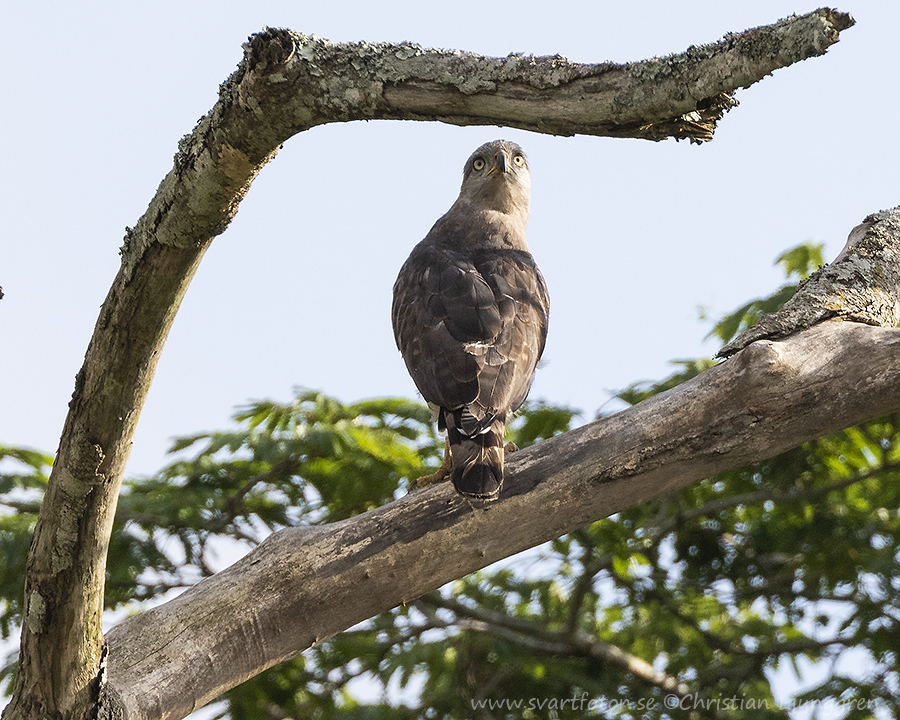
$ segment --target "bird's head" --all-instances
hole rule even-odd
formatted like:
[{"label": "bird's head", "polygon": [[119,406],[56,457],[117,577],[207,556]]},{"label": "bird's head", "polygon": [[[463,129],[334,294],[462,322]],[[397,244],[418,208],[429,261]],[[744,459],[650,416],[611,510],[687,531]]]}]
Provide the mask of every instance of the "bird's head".
[{"label": "bird's head", "polygon": [[523,214],[527,219],[531,187],[528,161],[521,147],[515,143],[503,140],[497,140],[483,145],[474,152],[467,161],[464,172],[460,198],[476,206],[506,214]]}]

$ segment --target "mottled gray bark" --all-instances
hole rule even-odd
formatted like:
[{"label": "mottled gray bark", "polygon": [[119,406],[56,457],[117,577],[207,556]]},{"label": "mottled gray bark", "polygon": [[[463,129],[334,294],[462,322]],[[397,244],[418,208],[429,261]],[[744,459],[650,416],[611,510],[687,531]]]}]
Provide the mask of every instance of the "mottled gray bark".
[{"label": "mottled gray bark", "polygon": [[[148,675],[159,680],[161,689],[142,700],[120,685],[104,685],[101,619],[107,546],[117,498],[134,431],[164,341],[188,284],[210,242],[228,225],[254,177],[291,135],[323,123],[376,118],[436,120],[459,124],[500,124],[559,134],[585,133],[625,137],[709,139],[722,112],[735,104],[732,93],[781,67],[824,52],[853,21],[838,11],[821,10],[725,38],[714,45],[693,47],[683,54],[625,65],[577,65],[560,58],[513,56],[501,59],[426,49],[413,45],[337,44],[283,30],[267,30],[250,38],[237,71],[221,86],[219,102],[180,143],[174,167],[162,182],[147,211],[125,238],[121,267],[102,308],[76,385],[29,556],[19,676],[4,719],[83,718],[118,712],[119,704],[97,705],[103,687],[122,692],[138,717],[174,717],[189,708],[183,698],[173,696],[159,666]],[[127,651],[119,644],[109,657],[120,678],[134,658],[146,654],[152,663],[163,660],[153,643],[171,630],[163,624]],[[313,638],[305,629],[288,632],[290,646],[268,639],[254,656],[254,670],[300,650]],[[173,672],[221,677],[226,685],[248,676],[198,654],[190,663],[173,663]],[[467,515],[442,491],[413,498],[414,504],[435,497],[428,511],[464,526],[488,515]],[[571,504],[567,521],[550,525],[557,534],[603,515],[595,507],[588,513]],[[406,593],[450,579],[444,571],[403,588]],[[194,621],[193,629],[219,634],[201,612]],[[379,609],[388,600],[380,596],[376,605],[348,612],[347,618]],[[344,623],[333,618],[318,632],[335,632]],[[346,582],[362,582],[358,571],[347,565]],[[446,564],[461,575],[471,562]],[[197,649],[178,640],[168,648]],[[259,631],[246,626],[244,642]],[[545,529],[530,544],[550,537]],[[481,563],[497,555],[485,549]],[[209,696],[198,689],[189,698]]]},{"label": "mottled gray bark", "polygon": [[343,522],[321,527],[293,528],[278,532],[234,566],[202,582],[178,598],[117,625],[107,635],[110,651],[109,684],[128,720],[177,719],[249,677],[362,620],[417,597],[492,562],[714,474],[777,454],[808,440],[900,409],[900,331],[833,319],[781,342],[761,341],[687,383],[632,408],[511,455],[500,500],[481,506],[456,494],[448,482],[417,491],[393,503]]},{"label": "mottled gray bark", "polygon": [[463,52],[426,49],[414,44],[333,44],[324,39],[273,29],[251,39],[246,51],[253,78],[250,82],[235,73],[239,98],[250,113],[269,127],[280,142],[299,130],[323,123],[375,118],[435,120],[462,125],[502,125],[558,135],[584,134],[659,140],[670,137],[709,141],[723,112],[735,106],[734,90],[751,85],[777,69],[825,52],[854,21],[850,15],[825,8],[802,16],[793,16],[771,25],[729,35],[717,43],[690,47],[685,53],[626,64],[576,64],[563,58],[520,55],[492,58]]},{"label": "mottled gray bark", "polygon": [[757,340],[783,338],[829,318],[838,317],[874,325],[894,327],[900,323],[900,311],[896,299],[900,281],[900,267],[897,240],[900,235],[900,207],[870,215],[850,233],[846,246],[834,262],[821,268],[802,283],[793,297],[777,312],[765,315],[752,327],[719,351],[719,357],[729,357]]}]

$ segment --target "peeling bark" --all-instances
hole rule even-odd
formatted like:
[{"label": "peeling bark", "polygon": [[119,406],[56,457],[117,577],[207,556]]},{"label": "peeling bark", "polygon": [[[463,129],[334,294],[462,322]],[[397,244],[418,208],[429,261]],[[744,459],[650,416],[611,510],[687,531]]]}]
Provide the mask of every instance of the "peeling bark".
[{"label": "peeling bark", "polygon": [[[121,267],[101,311],[76,385],[29,555],[19,673],[12,701],[3,714],[4,719],[114,717],[126,705],[135,717],[177,717],[185,702],[168,695],[169,681],[149,700],[135,699],[127,688],[105,685],[101,628],[106,553],[118,494],[133,435],[164,341],[190,280],[211,240],[227,227],[254,177],[290,136],[319,124],[373,118],[436,120],[458,124],[500,124],[553,134],[583,133],[621,137],[710,139],[721,113],[735,105],[733,90],[752,84],[778,68],[825,52],[853,22],[848,14],[821,10],[691,48],[683,54],[624,65],[581,65],[557,57],[487,58],[466,53],[428,50],[416,45],[341,45],[283,30],[267,30],[250,38],[237,71],[221,86],[219,102],[180,143],[173,169],[162,182],[145,215],[124,237]],[[485,528],[485,515],[468,511],[442,490],[412,498],[459,531]],[[287,633],[290,645],[268,639],[250,652],[256,669],[291,654],[342,625],[333,619],[314,632],[302,629]],[[568,519],[548,525],[557,534],[602,515],[570,505]],[[264,618],[251,618],[235,648],[246,654],[248,642],[263,638]],[[200,653],[184,676],[221,674],[219,664]],[[153,616],[162,623],[141,640],[152,643],[168,636],[170,649],[176,647],[162,611]],[[407,596],[450,578],[445,571],[431,578],[419,578],[406,589]],[[110,654],[111,677],[130,665],[120,644]],[[599,466],[582,448],[561,443],[547,446],[576,453],[571,460]],[[130,651],[160,663],[165,655],[136,644]],[[379,577],[401,578],[389,563],[372,567]],[[498,555],[487,540],[477,562],[485,563]],[[314,539],[299,532],[283,536],[301,547]],[[472,564],[470,559],[443,565],[462,575]],[[210,615],[194,617],[193,630],[209,629]],[[409,537],[400,544],[416,544],[426,556],[434,550]],[[362,582],[356,570],[345,565],[347,581]],[[537,482],[525,470],[519,491]],[[162,668],[147,668],[148,677],[159,678]],[[552,537],[545,528],[530,544]],[[227,673],[229,683],[249,675]],[[111,703],[100,709],[96,698],[101,695]],[[113,700],[121,690],[125,705]]]}]

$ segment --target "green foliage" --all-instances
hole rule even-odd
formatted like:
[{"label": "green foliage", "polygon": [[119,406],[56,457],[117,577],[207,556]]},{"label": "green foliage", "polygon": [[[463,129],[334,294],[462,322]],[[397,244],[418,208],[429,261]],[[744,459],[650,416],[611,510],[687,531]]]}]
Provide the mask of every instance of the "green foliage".
[{"label": "green foliage", "polygon": [[[7,640],[20,623],[23,609],[25,565],[32,532],[36,522],[40,501],[46,486],[53,459],[45,454],[25,448],[0,447],[0,638]],[[9,687],[16,668],[13,656],[0,665],[0,685]]]},{"label": "green foliage", "polygon": [[670,389],[698,375],[710,367],[716,364],[714,360],[702,359],[696,360],[674,360],[671,364],[683,367],[681,371],[674,373],[661,382],[652,382],[644,381],[635,383],[620,391],[615,396],[632,406],[651,396]]},{"label": "green foliage", "polygon": [[575,417],[579,415],[579,411],[571,408],[554,406],[542,401],[528,401],[514,419],[507,426],[507,441],[512,441],[520,448],[524,448],[565,431],[570,428]]},{"label": "green foliage", "polygon": [[[900,514],[900,415],[893,415],[814,441],[769,460],[729,471],[599,522],[469,576],[353,628],[231,690],[219,700],[220,717],[253,720],[281,717],[368,719],[537,718],[786,718],[773,697],[772,676],[811,661],[824,668],[824,678],[797,701],[839,703],[846,719],[900,717]],[[238,411],[233,430],[182,438],[172,448],[178,458],[154,476],[126,482],[110,551],[108,606],[148,599],[193,582],[216,569],[215,548],[226,540],[250,548],[271,532],[288,525],[337,521],[390,501],[439,461],[443,449],[425,406],[402,399],[378,399],[347,405],[319,393],[300,390],[290,403],[256,402]],[[6,449],[2,456],[13,471],[0,476],[0,513],[2,629],[6,636],[21,614],[21,579],[27,543],[51,459],[36,453]],[[535,401],[510,423],[508,437],[522,447],[567,430],[578,414],[573,410]],[[725,316],[712,333],[724,342],[781,304],[797,289],[790,284]],[[634,404],[704,372],[711,360],[678,360],[678,371],[664,381],[636,383],[618,396]],[[802,279],[821,262],[821,250],[807,244],[779,257],[789,278]],[[812,717],[822,717],[828,705],[811,706]]]},{"label": "green foliage", "polygon": [[[426,473],[428,464],[436,464],[439,452],[427,407],[404,399],[371,399],[347,406],[319,392],[300,390],[288,405],[263,400],[241,408],[234,417],[238,427],[232,431],[200,434],[176,440],[171,451],[183,456],[152,477],[126,481],[117,516],[125,532],[117,534],[121,564],[112,564],[108,600],[151,597],[168,588],[183,586],[211,573],[217,559],[209,541],[225,537],[249,548],[279,528],[300,523],[323,523],[343,519],[388,502],[414,478]],[[177,553],[166,540],[177,540]]]},{"label": "green foliage", "polygon": [[781,264],[789,281],[796,277],[795,282],[788,282],[769,297],[753,300],[729,314],[716,323],[710,335],[718,338],[724,345],[754,325],[763,314],[774,312],[794,295],[801,281],[805,279],[823,264],[822,244],[803,243],[782,253],[776,260],[776,264]]},{"label": "green foliage", "polygon": [[[788,282],[768,297],[755,299],[726,315],[715,324],[707,337],[716,337],[725,345],[754,325],[763,314],[775,312],[795,294],[801,282],[807,278],[823,264],[822,245],[807,242],[785,251],[776,260],[776,264],[782,265]],[[674,360],[671,364],[682,367],[680,371],[675,372],[663,381],[655,382],[643,381],[634,383],[616,394],[619,399],[632,406],[655,394],[666,391],[696,376],[716,363],[710,359],[691,359],[687,360]]]},{"label": "green foliage", "polygon": [[0,447],[0,637],[8,639],[13,626],[21,616],[24,593],[24,576],[26,557],[39,506],[48,478],[53,459],[39,452],[23,448]]}]

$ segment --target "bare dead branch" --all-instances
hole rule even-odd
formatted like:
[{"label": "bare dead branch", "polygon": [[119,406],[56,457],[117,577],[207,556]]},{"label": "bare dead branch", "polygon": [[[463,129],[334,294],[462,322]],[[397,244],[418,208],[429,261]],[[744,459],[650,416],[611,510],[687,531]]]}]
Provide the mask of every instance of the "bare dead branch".
[{"label": "bare dead branch", "polygon": [[[324,527],[287,529],[273,535],[236,565],[197,585],[179,598],[118,625],[107,635],[110,646],[109,682],[131,719],[181,717],[190,708],[204,704],[230,686],[359,621],[421,595],[496,560],[719,472],[773,455],[805,441],[900,409],[900,331],[833,319],[780,342],[761,341],[689,382],[627,410],[512,455],[508,481],[494,506],[481,507],[457,496],[446,485],[429,488],[350,520]],[[197,658],[219,658],[216,670],[197,664]],[[231,668],[232,678],[224,677],[223,667]]]},{"label": "bare dead branch", "polygon": [[[578,65],[561,58],[510,57],[501,59],[424,49],[414,45],[341,45],[283,30],[267,30],[251,38],[238,69],[222,86],[218,103],[181,142],[173,169],[162,182],[145,215],[126,233],[120,270],[101,309],[76,385],[29,555],[19,672],[13,699],[3,718],[93,716],[103,673],[102,617],[106,555],[120,485],[135,429],[164,341],[190,280],[212,239],[227,227],[254,178],[287,138],[310,127],[331,122],[379,118],[435,120],[460,124],[501,124],[555,134],[585,133],[628,137],[709,139],[720,114],[734,104],[731,93],[784,66],[824,53],[853,22],[851,16],[828,9],[727,37],[714,45],[693,47],[681,55],[624,65]],[[207,682],[192,688],[190,706],[168,694],[174,687],[151,666],[164,658],[150,643],[144,663],[133,664],[134,657],[110,659],[118,677],[139,666],[162,684],[141,697],[120,686],[132,717],[177,717],[209,699]],[[616,483],[644,464],[583,456],[600,448],[579,434],[566,443],[546,444],[561,453],[572,452],[582,483]],[[299,651],[337,625],[284,634],[290,643],[275,650],[266,641],[238,674],[219,683],[234,683],[263,666]],[[587,503],[582,511],[564,501],[567,512],[525,544],[532,544],[601,516],[615,503]],[[455,500],[428,494],[438,504],[421,506],[442,521],[481,527]],[[522,458],[513,491],[531,496],[540,479]],[[216,657],[200,651],[188,669],[174,663],[173,671],[221,679],[221,671],[195,659]],[[167,632],[192,634],[164,623],[152,633],[156,640],[168,637],[170,650],[181,646]],[[644,492],[669,475],[660,468],[648,468],[641,481]],[[226,632],[222,640],[244,647],[256,630],[231,623],[245,643]],[[465,552],[447,566],[462,575],[475,565]],[[199,632],[212,617],[201,610],[188,624]],[[565,493],[583,493],[585,487],[549,484]],[[629,429],[615,444],[632,442],[634,431]],[[475,563],[498,555],[487,547]],[[411,584],[409,598],[422,589],[422,581]],[[175,613],[170,619],[177,625],[185,620]],[[312,533],[299,542],[315,544]]]},{"label": "bare dead branch", "polygon": [[825,52],[854,21],[850,15],[825,8],[802,16],[793,16],[772,25],[729,35],[717,43],[692,47],[682,54],[627,64],[577,64],[560,57],[515,56],[491,58],[468,53],[428,49],[412,44],[333,44],[320,38],[272,29],[253,37],[247,46],[248,75],[234,78],[248,110],[268,124],[279,143],[299,130],[322,123],[377,118],[435,120],[461,125],[498,124],[559,135],[587,134],[660,140],[668,137],[710,140],[721,114],[737,104],[732,95],[737,88],[750,86],[775,70]]}]

